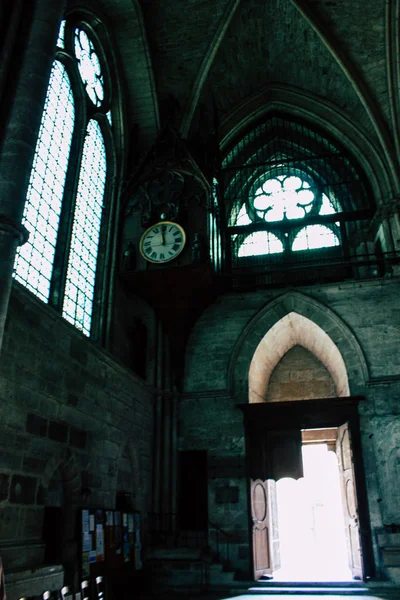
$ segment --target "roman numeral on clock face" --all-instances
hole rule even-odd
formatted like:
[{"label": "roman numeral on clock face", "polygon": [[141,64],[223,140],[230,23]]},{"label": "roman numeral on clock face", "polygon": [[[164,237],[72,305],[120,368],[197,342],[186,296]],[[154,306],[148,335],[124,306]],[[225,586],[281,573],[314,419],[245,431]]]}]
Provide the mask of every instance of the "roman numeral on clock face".
[{"label": "roman numeral on clock face", "polygon": [[141,245],[141,251],[145,259],[155,263],[167,263],[175,258],[182,250],[185,243],[185,235],[178,225],[171,223],[159,223],[143,234]]}]

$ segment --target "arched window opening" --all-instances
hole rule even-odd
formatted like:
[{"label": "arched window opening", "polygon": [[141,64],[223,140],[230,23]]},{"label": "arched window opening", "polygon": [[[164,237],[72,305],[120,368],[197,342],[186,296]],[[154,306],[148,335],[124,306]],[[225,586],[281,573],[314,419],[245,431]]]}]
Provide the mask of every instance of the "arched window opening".
[{"label": "arched window opening", "polygon": [[280,221],[284,219],[299,219],[309,214],[316,196],[309,183],[298,176],[288,174],[285,176],[280,175],[275,178],[268,178],[256,191],[252,200],[252,204],[258,216],[268,222]]},{"label": "arched window opening", "polygon": [[[297,171],[296,174],[277,175],[273,177],[267,177],[253,185],[255,192],[249,199],[247,205],[244,203],[237,215],[234,225],[248,225],[261,219],[264,222],[273,224],[290,220],[299,220],[311,215],[331,215],[337,212],[329,198],[319,190],[318,186],[309,175]],[[293,242],[291,246],[285,239],[289,236],[287,232],[257,232],[249,235],[239,242],[237,253],[238,258],[274,254],[283,252],[286,245],[292,251],[328,248],[340,245],[340,235],[339,224],[335,223],[329,227],[322,225],[313,225],[304,227],[296,234],[292,235]],[[284,165],[278,165],[279,170],[284,170]]]},{"label": "arched window opening", "polygon": [[[309,264],[313,261],[337,261],[346,257],[362,231],[361,220],[370,218],[374,210],[367,184],[360,170],[348,152],[322,134],[299,122],[286,119],[277,115],[271,115],[269,119],[251,130],[232,147],[223,161],[221,172],[227,221],[227,242],[230,246],[231,268],[240,270],[253,268],[258,278],[247,281],[258,281],[264,264],[267,268],[268,278],[265,283],[277,283],[286,280],[281,268],[292,271],[289,280],[293,282],[296,276],[293,270],[297,268],[298,278],[303,278],[304,273],[298,270],[299,261]],[[344,271],[336,270],[335,276],[345,276]],[[307,276],[308,280],[314,273],[309,270]]]},{"label": "arched window opening", "polygon": [[247,212],[246,206],[247,205],[243,204],[239,212],[235,222],[236,225],[246,225],[251,224],[251,220]]},{"label": "arched window opening", "polygon": [[46,303],[49,299],[50,287],[61,209],[75,120],[75,104],[69,76],[63,64],[56,60],[53,65],[34,157],[22,222],[29,232],[28,242],[18,249],[15,265],[15,278]]},{"label": "arched window opening", "polygon": [[321,225],[314,225],[303,228],[296,236],[291,249],[294,251],[306,250],[339,246],[339,239],[332,230],[325,226]]},{"label": "arched window opening", "polygon": [[238,255],[240,257],[279,253],[283,252],[283,244],[274,234],[267,232],[256,232],[246,237],[244,241],[240,244]]},{"label": "arched window opening", "polygon": [[66,289],[64,299],[63,316],[89,336],[91,319],[98,249],[107,167],[105,146],[103,137],[98,121],[92,120],[89,124],[86,132],[76,200],[66,281]]},{"label": "arched window opening", "polygon": [[93,31],[90,21],[82,21],[74,12],[61,23],[57,43],[57,50],[51,73],[28,190],[23,222],[29,232],[29,241],[18,250],[14,270],[15,278],[41,299],[60,311],[66,319],[87,335],[92,335],[92,320],[95,301],[99,251],[107,242],[107,223],[102,214],[110,204],[111,187],[108,183],[115,169],[113,161],[114,147],[112,124],[112,108],[115,102],[112,83],[102,42]]}]

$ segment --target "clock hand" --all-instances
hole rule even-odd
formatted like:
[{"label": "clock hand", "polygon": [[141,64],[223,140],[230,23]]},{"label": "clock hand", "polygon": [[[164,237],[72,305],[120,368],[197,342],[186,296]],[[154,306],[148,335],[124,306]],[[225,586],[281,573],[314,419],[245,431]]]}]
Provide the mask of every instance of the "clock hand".
[{"label": "clock hand", "polygon": [[165,226],[161,226],[161,231],[162,241],[162,245],[165,245]]}]

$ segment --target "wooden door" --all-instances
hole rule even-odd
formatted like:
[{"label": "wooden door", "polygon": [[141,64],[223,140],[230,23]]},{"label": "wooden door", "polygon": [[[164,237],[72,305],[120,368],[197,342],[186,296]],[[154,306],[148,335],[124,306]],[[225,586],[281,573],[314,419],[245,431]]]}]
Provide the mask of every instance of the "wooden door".
[{"label": "wooden door", "polygon": [[252,532],[253,546],[254,575],[256,580],[264,575],[272,573],[272,569],[271,552],[269,503],[268,496],[268,482],[260,479],[251,480],[251,506],[253,526]]},{"label": "wooden door", "polygon": [[275,571],[281,568],[280,543],[280,538],[278,518],[278,503],[276,481],[269,479],[267,482],[268,496],[267,494],[269,521],[269,544],[271,560],[271,570]]},{"label": "wooden door", "polygon": [[349,565],[354,579],[362,579],[362,562],[360,530],[355,480],[354,470],[353,455],[351,445],[351,438],[348,423],[338,427],[338,433],[336,447],[337,458],[338,457],[342,494],[346,537],[348,549]]}]

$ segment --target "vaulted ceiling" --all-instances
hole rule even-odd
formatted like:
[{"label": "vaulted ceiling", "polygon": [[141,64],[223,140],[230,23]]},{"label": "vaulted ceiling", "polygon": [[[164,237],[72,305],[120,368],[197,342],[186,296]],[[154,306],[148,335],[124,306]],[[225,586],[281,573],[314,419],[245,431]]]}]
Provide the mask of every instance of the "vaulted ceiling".
[{"label": "vaulted ceiling", "polygon": [[127,115],[130,125],[139,124],[140,142],[144,149],[152,143],[155,133],[165,121],[171,122],[183,137],[188,137],[204,124],[204,111],[217,109],[220,122],[229,121],[236,113],[240,121],[240,107],[254,107],[254,102],[265,105],[271,97],[275,102],[291,102],[294,112],[297,104],[325,106],[327,126],[336,124],[336,115],[358,130],[368,143],[374,144],[377,154],[394,178],[397,171],[398,143],[396,112],[398,76],[395,63],[397,21],[393,18],[399,1],[353,0],[102,0],[103,9],[112,25],[121,62],[127,94]]}]

